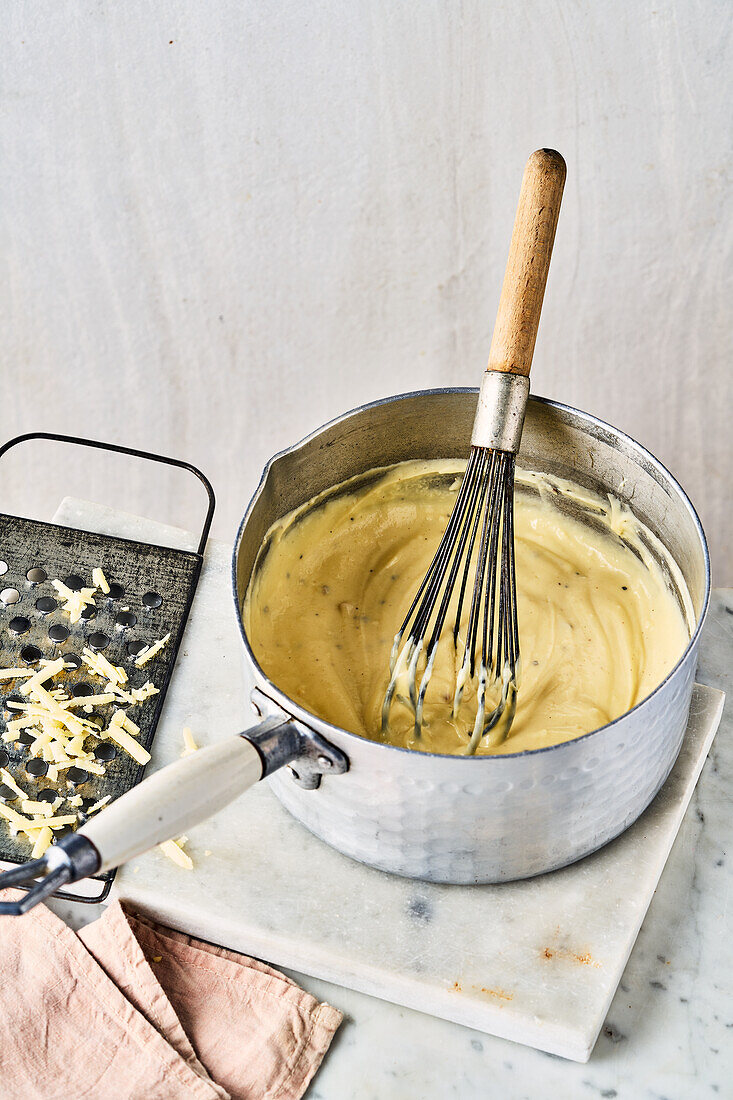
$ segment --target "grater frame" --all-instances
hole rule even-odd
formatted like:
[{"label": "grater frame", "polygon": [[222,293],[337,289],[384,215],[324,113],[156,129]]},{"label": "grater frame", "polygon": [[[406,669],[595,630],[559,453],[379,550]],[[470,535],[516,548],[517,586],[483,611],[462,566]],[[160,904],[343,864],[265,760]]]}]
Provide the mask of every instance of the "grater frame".
[{"label": "grater frame", "polygon": [[[109,640],[102,652],[115,664],[121,664],[133,679],[131,686],[140,686],[145,679],[152,678],[159,693],[134,709],[135,721],[141,728],[139,740],[150,751],[198,583],[215,505],[214,490],[205,475],[192,464],[148,451],[55,433],[33,432],[13,438],[0,447],[0,458],[12,448],[34,439],[86,447],[138,458],[190,472],[203,486],[207,495],[206,513],[195,551],[182,550],[0,512],[0,558],[5,568],[0,579],[0,589],[18,593],[18,599],[9,604],[0,599],[0,632],[3,667],[34,667],[20,657],[24,649],[40,649],[43,657],[57,657],[63,653],[79,655],[94,634],[103,633]],[[90,776],[76,787],[62,776],[51,786],[43,776],[31,777],[22,768],[28,757],[26,746],[0,741],[0,753],[9,757],[8,767],[31,799],[50,786],[87,797],[86,808],[105,792],[119,797],[142,780],[145,768],[119,749],[103,777]],[[117,599],[95,593],[94,617],[71,624],[61,611],[38,613],[35,598],[52,596],[51,581],[77,572],[87,585],[93,567],[107,562],[108,580],[121,584],[125,592]],[[170,630],[172,638],[163,651],[138,674],[132,653],[126,652],[131,640],[152,642]],[[19,867],[30,860],[4,829],[0,829],[0,862]],[[91,877],[103,883],[101,892],[92,897],[59,890],[55,898],[97,904],[108,897],[115,871]],[[141,587],[160,595],[161,579],[167,576],[184,577],[184,583],[167,589],[159,608],[143,606]],[[0,682],[2,710],[7,697],[22,699],[18,691],[23,681]],[[64,675],[64,686],[70,689],[89,677],[83,666]],[[137,620],[134,628],[118,627],[116,620],[121,608],[127,606]],[[53,625],[68,628],[68,638],[57,644],[47,634]],[[27,570],[47,567],[46,581],[34,582],[26,577]],[[29,628],[12,634],[9,624],[20,617]],[[132,575],[135,589],[128,587]]]}]

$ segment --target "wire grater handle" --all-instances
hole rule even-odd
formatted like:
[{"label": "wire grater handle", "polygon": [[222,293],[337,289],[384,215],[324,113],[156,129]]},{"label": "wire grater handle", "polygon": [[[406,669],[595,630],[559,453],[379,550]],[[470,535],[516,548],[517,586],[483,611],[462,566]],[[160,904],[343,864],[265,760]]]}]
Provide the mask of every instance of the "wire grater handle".
[{"label": "wire grater handle", "polygon": [[215,496],[213,488],[207,477],[195,466],[182,460],[139,449],[127,447],[122,445],[55,433],[43,432],[29,432],[13,438],[0,446],[0,459],[11,449],[23,443],[35,440],[42,440],[67,444],[126,455],[177,468],[191,473],[203,486],[207,495],[207,509],[196,552],[197,557],[202,558],[212,521],[215,507]]}]

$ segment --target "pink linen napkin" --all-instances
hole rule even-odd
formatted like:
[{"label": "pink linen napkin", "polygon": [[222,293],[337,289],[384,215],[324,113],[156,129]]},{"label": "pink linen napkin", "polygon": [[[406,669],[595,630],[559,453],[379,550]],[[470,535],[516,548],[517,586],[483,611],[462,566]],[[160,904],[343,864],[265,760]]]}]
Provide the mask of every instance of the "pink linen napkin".
[{"label": "pink linen napkin", "polygon": [[129,912],[115,901],[98,920],[76,934],[43,905],[21,917],[0,917],[0,1097],[4,1100],[187,1100],[294,1100],[301,1097],[320,1064],[341,1021],[341,1013],[311,996],[282,974],[260,962],[164,928]]}]

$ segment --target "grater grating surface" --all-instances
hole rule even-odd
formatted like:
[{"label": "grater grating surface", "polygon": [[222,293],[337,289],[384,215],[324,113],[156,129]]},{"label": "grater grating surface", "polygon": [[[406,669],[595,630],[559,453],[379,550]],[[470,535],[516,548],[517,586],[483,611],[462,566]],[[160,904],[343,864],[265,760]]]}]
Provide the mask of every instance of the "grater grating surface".
[{"label": "grater grating surface", "polygon": [[[53,683],[78,696],[103,690],[81,659],[84,647],[96,650],[128,674],[126,689],[137,688],[151,680],[160,693],[129,707],[119,702],[94,706],[90,714],[79,708],[78,715],[92,720],[96,715],[106,727],[115,707],[126,709],[141,731],[135,739],[150,751],[201,570],[204,547],[214,507],[213,491],[201,473],[187,464],[131,449],[39,434],[7,443],[0,453],[25,438],[48,438],[135,455],[188,469],[202,481],[210,498],[208,511],[197,552],[156,545],[0,513],[0,667],[37,669],[40,659],[67,658],[80,666],[57,675]],[[43,801],[49,789],[65,798],[80,794],[84,802],[78,809],[80,826],[86,819],[83,811],[108,794],[114,801],[141,780],[145,769],[116,744],[89,735],[84,744],[105,768],[104,776],[76,770],[61,771],[56,782],[26,770],[32,758],[26,739],[10,742],[0,741],[0,760],[30,799]],[[93,604],[78,622],[71,623],[51,582],[57,578],[72,588],[93,587],[92,570],[101,566],[111,589],[108,595],[96,590]],[[0,817],[0,861],[19,864],[30,861],[32,846],[25,837],[11,835],[7,822]],[[24,679],[0,681],[0,737],[9,719],[19,714],[7,707],[7,699],[28,702],[20,692]],[[149,645],[170,633],[169,643],[140,669],[134,661],[142,645]],[[107,896],[115,871],[93,876],[104,884],[101,894],[91,897],[60,893],[56,896],[98,901]],[[58,814],[73,812],[73,808],[62,802]],[[20,803],[6,796],[7,805],[20,810]],[[31,770],[45,770],[38,757]],[[0,796],[12,794],[0,784]],[[65,835],[59,829],[53,840]]]},{"label": "grater grating surface", "polygon": [[[2,577],[3,591],[19,592],[19,600],[7,605],[0,596],[0,628],[3,667],[34,667],[23,657],[28,647],[34,647],[44,659],[80,655],[95,634],[104,634],[110,642],[100,650],[109,661],[126,669],[130,687],[140,687],[150,678],[161,693],[129,709],[140,730],[139,741],[150,749],[197,581],[200,563],[195,553],[139,543],[0,514],[0,545],[7,570]],[[115,800],[141,779],[144,768],[115,745],[115,758],[104,763],[105,775],[87,774],[86,780],[74,785],[62,771],[56,784],[28,774],[29,750],[23,743],[3,743],[0,751],[8,754],[7,768],[32,800],[50,788],[67,795],[80,794],[88,806],[109,794]],[[90,585],[92,569],[101,565],[111,586],[120,585],[124,591],[118,599],[95,592],[95,618],[72,623],[59,606],[49,614],[37,609],[37,602],[57,598],[51,581],[77,575]],[[12,837],[5,822],[0,823],[0,859],[20,863],[30,859],[30,844],[21,837]],[[134,642],[151,643],[170,632],[172,638],[162,651],[140,669],[135,667]],[[56,679],[70,692],[77,685],[91,683],[85,665]],[[14,717],[5,705],[8,697],[25,701],[17,692],[24,680],[1,682],[4,718]],[[121,627],[116,621],[124,606],[136,620],[135,626]],[[68,630],[68,638],[58,645],[48,635],[54,626]],[[41,584],[27,580],[28,570],[41,568],[48,576]],[[105,704],[92,710],[106,723],[115,704]],[[160,607],[147,607],[142,599],[149,592],[161,597]],[[110,742],[99,742],[90,734],[84,747]],[[28,630],[14,631],[28,623]]]}]

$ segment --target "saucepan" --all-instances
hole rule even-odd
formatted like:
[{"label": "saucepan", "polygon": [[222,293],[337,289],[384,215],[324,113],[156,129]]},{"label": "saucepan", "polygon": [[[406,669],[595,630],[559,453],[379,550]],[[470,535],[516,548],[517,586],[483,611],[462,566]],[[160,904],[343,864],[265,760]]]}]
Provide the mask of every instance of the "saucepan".
[{"label": "saucepan", "polygon": [[[405,460],[466,457],[478,395],[476,389],[437,389],[406,394],[363,406],[331,422],[268,463],[238,532],[233,555],[233,585],[248,677],[254,680],[253,700],[259,713],[276,721],[285,717],[343,755],[338,760],[317,750],[270,775],[270,787],[288,811],[324,841],[354,859],[399,875],[443,883],[492,883],[528,877],[567,865],[605,845],[635,821],[661,788],[678,755],[688,719],[701,628],[708,606],[710,587],[709,557],[703,528],[686,493],[662,464],[632,438],[589,414],[535,396],[529,399],[518,462],[523,467],[564,477],[604,496],[609,493],[628,505],[668,550],[681,573],[692,603],[694,622],[691,639],[675,667],[653,693],[620,718],[578,739],[542,749],[497,756],[457,756],[416,752],[369,740],[324,722],[288,698],[259,667],[242,620],[241,608],[263,539],[271,524],[318,493],[364,471]],[[337,776],[332,773],[347,760],[349,769]]]},{"label": "saucepan", "polygon": [[633,439],[587,413],[536,396],[529,400],[518,462],[526,468],[566,478],[603,497],[609,493],[628,505],[665,548],[675,567],[667,571],[670,588],[687,592],[691,606],[691,640],[674,668],[649,696],[615,721],[574,740],[545,748],[503,755],[461,756],[416,752],[372,741],[321,720],[284,694],[259,667],[240,612],[267,530],[277,520],[325,490],[361,473],[405,460],[465,457],[469,452],[477,389],[435,389],[405,394],[363,406],[331,422],[269,461],[239,529],[233,553],[233,590],[253,704],[261,720],[240,735],[196,752],[151,776],[52,847],[40,859],[4,876],[18,882],[46,875],[14,909],[22,912],[64,883],[113,867],[207,818],[261,778],[267,777],[277,798],[310,831],[351,858],[398,875],[442,883],[496,883],[532,876],[570,864],[611,841],[638,818],[662,786],[677,758],[687,724],[700,635],[710,594],[709,557],[702,526],[685,492],[661,463]]}]

